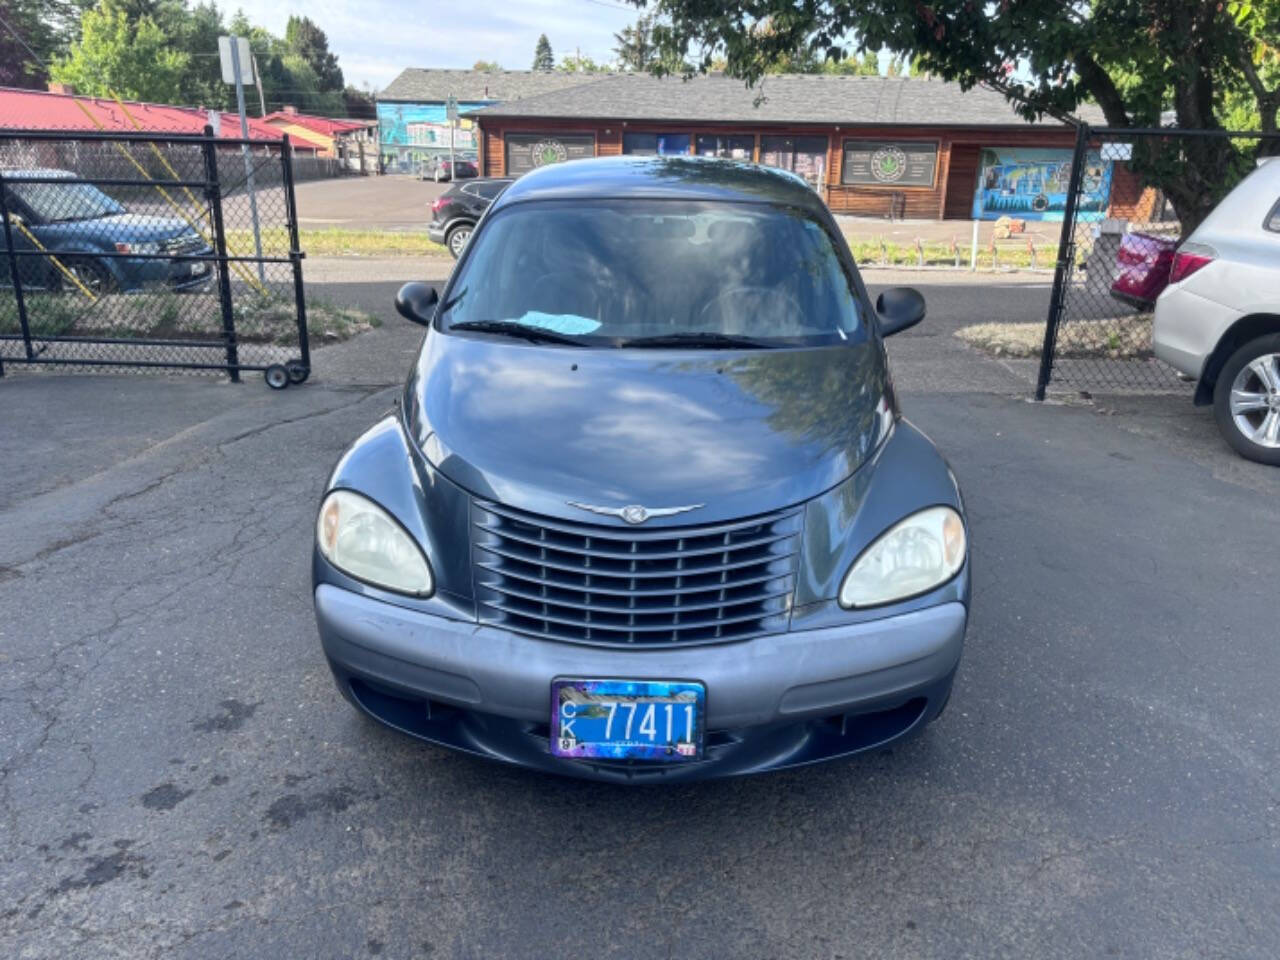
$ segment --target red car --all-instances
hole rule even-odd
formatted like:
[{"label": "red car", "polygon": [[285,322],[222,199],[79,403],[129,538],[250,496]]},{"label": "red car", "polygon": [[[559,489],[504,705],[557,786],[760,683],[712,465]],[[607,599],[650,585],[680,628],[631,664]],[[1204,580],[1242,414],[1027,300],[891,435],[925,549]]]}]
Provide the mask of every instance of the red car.
[{"label": "red car", "polygon": [[1170,272],[1178,242],[1176,238],[1140,233],[1129,233],[1122,237],[1116,260],[1115,272],[1110,291],[1112,296],[1141,310],[1151,310],[1157,298],[1169,282]]}]

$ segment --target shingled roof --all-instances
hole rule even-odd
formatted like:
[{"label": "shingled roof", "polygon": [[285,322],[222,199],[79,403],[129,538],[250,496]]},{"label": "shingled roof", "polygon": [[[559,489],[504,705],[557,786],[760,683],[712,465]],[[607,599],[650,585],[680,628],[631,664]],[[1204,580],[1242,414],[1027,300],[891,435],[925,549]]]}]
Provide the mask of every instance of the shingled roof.
[{"label": "shingled roof", "polygon": [[398,102],[446,102],[451,95],[462,101],[514,101],[591,82],[600,79],[600,74],[571,73],[562,71],[526,71],[512,70],[490,71],[406,68],[376,98],[381,101]]},{"label": "shingled roof", "polygon": [[[981,86],[963,92],[958,84],[933,79],[789,74],[767,77],[750,89],[741,80],[716,74],[696,76],[688,80],[677,77],[658,78],[647,74],[614,74],[585,83],[471,111],[469,115],[481,119],[488,117],[711,122],[917,125],[938,126],[1019,126],[1027,123],[1001,93]],[[1082,119],[1100,123],[1100,110],[1085,108]],[[1045,116],[1039,124],[1057,125],[1061,122]]]}]

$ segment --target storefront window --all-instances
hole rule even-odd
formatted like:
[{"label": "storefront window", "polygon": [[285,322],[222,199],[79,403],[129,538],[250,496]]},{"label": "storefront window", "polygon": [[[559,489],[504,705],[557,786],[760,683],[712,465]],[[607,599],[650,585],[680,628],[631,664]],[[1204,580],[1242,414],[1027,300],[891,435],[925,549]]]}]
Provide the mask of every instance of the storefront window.
[{"label": "storefront window", "polygon": [[727,158],[750,161],[753,155],[754,137],[747,135],[728,136],[710,135],[698,135],[696,143],[697,153],[702,156]]},{"label": "storefront window", "polygon": [[690,135],[686,134],[630,132],[623,135],[623,153],[631,155],[680,155],[689,153],[691,140]]},{"label": "storefront window", "polygon": [[825,181],[828,143],[826,137],[798,137],[762,136],[761,141],[760,163],[777,167],[799,174],[816,187]]}]

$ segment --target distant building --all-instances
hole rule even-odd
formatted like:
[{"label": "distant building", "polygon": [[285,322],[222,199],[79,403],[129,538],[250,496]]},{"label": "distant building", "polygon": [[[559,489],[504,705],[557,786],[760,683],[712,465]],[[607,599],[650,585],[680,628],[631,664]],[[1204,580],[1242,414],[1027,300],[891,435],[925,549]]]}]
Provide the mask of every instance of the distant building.
[{"label": "distant building", "polygon": [[[1040,220],[1062,220],[1075,135],[1075,127],[1047,117],[1035,123],[1023,119],[1001,93],[981,86],[965,91],[956,84],[932,79],[814,75],[767,76],[753,88],[723,75],[659,78],[644,74],[595,75],[547,92],[506,99],[469,113],[482,131],[482,176],[517,176],[543,164],[581,157],[621,154],[698,155],[728,157],[787,169],[807,180],[835,212],[918,219],[1015,217]],[[1095,185],[1096,207],[1084,215],[1130,217],[1150,200],[1126,164],[1106,160],[1096,148],[1089,156],[1086,177]],[[1080,118],[1094,124],[1103,122],[1097,107],[1084,107]]]},{"label": "distant building", "polygon": [[[467,114],[480,108],[564,89],[599,79],[599,75],[568,73],[557,71],[482,71],[408,68],[377,96],[377,112],[382,163],[387,172],[414,173],[426,159],[435,154],[449,152],[451,136],[455,151],[475,154],[478,149],[475,126]],[[449,97],[457,99],[460,119],[456,131],[451,131],[446,114]]]},{"label": "distant building", "polygon": [[[0,129],[169,133],[201,135],[206,125],[212,126],[216,135],[225,139],[240,138],[241,130],[237,114],[191,107],[92,97],[74,94],[72,88],[51,82],[49,92],[0,87]],[[279,140],[281,131],[257,118],[248,118],[249,138]],[[318,150],[312,143],[294,143],[295,152],[313,156]]]},{"label": "distant building", "polygon": [[260,122],[271,127],[280,133],[287,133],[295,145],[307,145],[315,148],[319,156],[326,157],[338,156],[340,144],[362,141],[371,143],[376,136],[377,120],[332,119],[300,113],[295,107],[285,105],[283,109],[260,118]]}]

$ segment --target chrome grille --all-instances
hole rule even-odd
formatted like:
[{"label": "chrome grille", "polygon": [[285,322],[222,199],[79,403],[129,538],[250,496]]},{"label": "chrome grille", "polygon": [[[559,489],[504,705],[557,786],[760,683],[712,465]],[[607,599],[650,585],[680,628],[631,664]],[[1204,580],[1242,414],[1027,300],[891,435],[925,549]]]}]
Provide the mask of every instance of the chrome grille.
[{"label": "chrome grille", "polygon": [[163,252],[174,255],[194,255],[209,249],[204,240],[197,233],[187,233],[162,241],[160,245]]},{"label": "chrome grille", "polygon": [[473,502],[473,558],[480,620],[519,632],[565,641],[617,645],[653,645],[729,641],[785,630],[794,588],[801,513],[796,509],[713,525],[636,529],[548,518],[478,499]]}]

